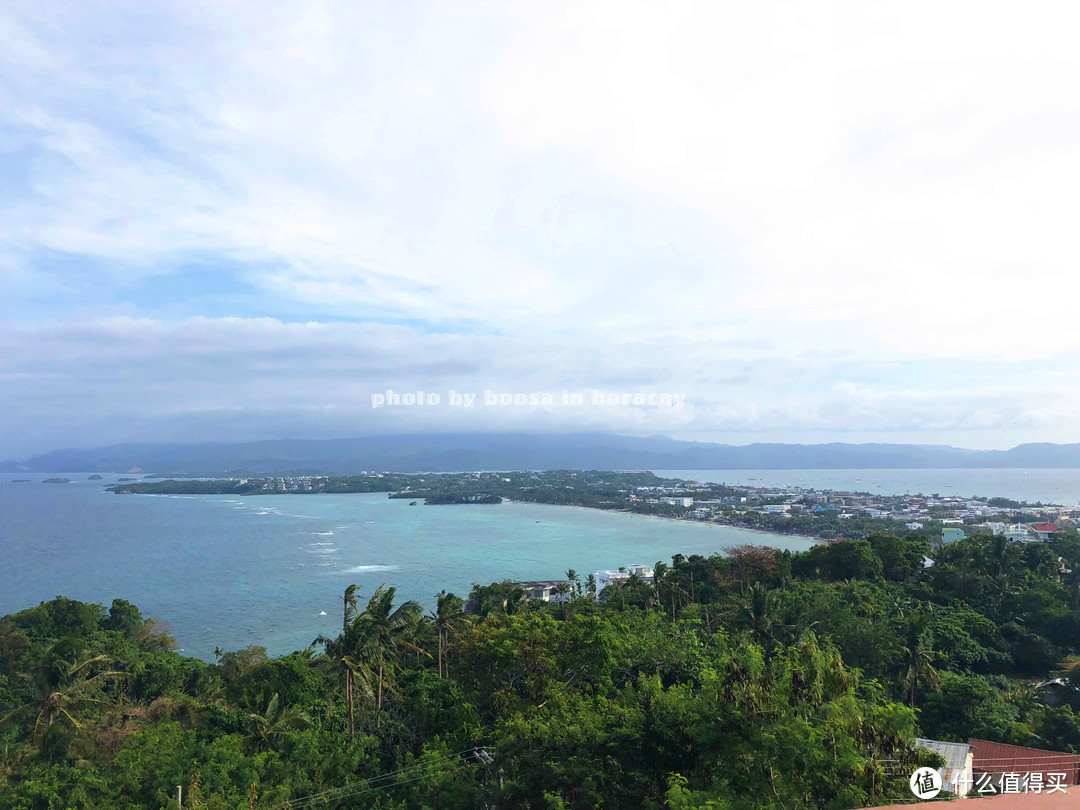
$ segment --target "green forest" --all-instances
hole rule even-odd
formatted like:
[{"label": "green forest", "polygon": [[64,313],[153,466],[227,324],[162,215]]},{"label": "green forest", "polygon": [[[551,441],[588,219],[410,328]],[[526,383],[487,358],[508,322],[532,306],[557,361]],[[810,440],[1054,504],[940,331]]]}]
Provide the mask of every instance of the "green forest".
[{"label": "green forest", "polygon": [[[1070,669],[1080,640],[1080,543],[1072,530],[1050,544],[1019,544],[980,534],[932,551],[923,538],[879,534],[793,553],[750,545],[657,564],[654,582],[635,578],[594,598],[596,582],[568,570],[562,604],[533,603],[509,583],[485,584],[460,597],[443,591],[430,612],[387,587],[365,594],[353,585],[342,594],[340,635],[316,638],[308,649],[270,660],[261,646],[217,653],[214,663],[179,656],[163,626],[120,598],[107,607],[58,598],[0,619],[0,808],[177,808],[177,785],[185,808],[469,808],[645,808],[652,809],[853,808],[908,800],[907,778],[918,765],[941,762],[913,745],[915,736],[961,741],[971,737],[1080,753],[1080,671]],[[1056,674],[1065,677],[1064,697],[1047,706],[1032,685]]]}]

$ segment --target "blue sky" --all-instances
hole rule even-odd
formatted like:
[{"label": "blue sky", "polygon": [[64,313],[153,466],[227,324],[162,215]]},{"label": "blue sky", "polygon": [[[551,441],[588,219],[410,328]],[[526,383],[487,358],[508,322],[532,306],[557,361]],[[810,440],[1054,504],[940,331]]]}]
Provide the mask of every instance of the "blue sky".
[{"label": "blue sky", "polygon": [[[1019,17],[973,2],[706,3],[572,2],[465,3],[16,3],[0,17],[0,457],[122,441],[323,437],[435,430],[604,430],[712,441],[893,441],[1004,448],[1023,441],[1080,441],[1080,330],[1075,229],[1080,183],[1080,60],[1071,36],[1080,13],[1064,2],[1028,4]],[[371,409],[370,394],[385,390],[678,392],[685,408]]]}]

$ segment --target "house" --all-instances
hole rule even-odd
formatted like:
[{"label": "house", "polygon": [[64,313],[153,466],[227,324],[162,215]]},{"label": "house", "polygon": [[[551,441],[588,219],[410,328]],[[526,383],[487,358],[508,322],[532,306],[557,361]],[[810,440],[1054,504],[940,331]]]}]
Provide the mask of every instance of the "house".
[{"label": "house", "polygon": [[1031,528],[1036,532],[1038,540],[1042,542],[1049,541],[1057,533],[1063,531],[1051,523],[1042,523],[1040,524],[1036,524]]},{"label": "house", "polygon": [[959,528],[946,528],[942,530],[942,544],[947,545],[962,539],[966,537],[964,530]]},{"label": "house", "polygon": [[1076,696],[1077,689],[1072,686],[1070,682],[1063,678],[1055,678],[1035,685],[1035,692],[1038,700],[1048,706],[1054,707],[1059,706],[1069,701]]},{"label": "house", "polygon": [[566,580],[545,580],[543,581],[530,581],[512,582],[513,587],[523,590],[526,594],[526,598],[548,602],[560,602],[569,601],[571,590],[564,596],[560,596],[557,590],[559,586],[566,585],[572,589],[573,585]]},{"label": "house", "polygon": [[1019,524],[1014,526],[1007,528],[1002,535],[1012,542],[1023,542],[1025,543],[1031,540],[1028,527],[1022,524]]},{"label": "house", "polygon": [[974,783],[973,776],[973,756],[968,743],[945,742],[918,738],[915,741],[917,746],[942,756],[945,760],[945,765],[938,770],[942,780],[942,788],[961,797],[966,796]]},{"label": "house", "polygon": [[923,528],[923,524],[917,521],[913,521],[905,524],[905,528],[912,531],[915,531]]}]

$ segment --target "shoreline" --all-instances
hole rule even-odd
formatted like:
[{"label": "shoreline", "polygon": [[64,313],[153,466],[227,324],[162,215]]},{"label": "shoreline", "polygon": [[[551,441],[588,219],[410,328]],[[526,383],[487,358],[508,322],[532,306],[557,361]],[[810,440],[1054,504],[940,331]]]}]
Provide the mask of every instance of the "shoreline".
[{"label": "shoreline", "polygon": [[801,534],[776,532],[761,528],[740,526],[732,524],[714,521],[692,520],[682,517],[640,513],[625,509],[605,509],[577,504],[549,504],[516,500],[504,497],[503,503],[580,509],[599,512],[616,513],[629,515],[633,517],[669,521],[675,521],[717,528],[726,528],[778,537],[807,540],[817,544],[826,544],[831,542],[823,538]]}]

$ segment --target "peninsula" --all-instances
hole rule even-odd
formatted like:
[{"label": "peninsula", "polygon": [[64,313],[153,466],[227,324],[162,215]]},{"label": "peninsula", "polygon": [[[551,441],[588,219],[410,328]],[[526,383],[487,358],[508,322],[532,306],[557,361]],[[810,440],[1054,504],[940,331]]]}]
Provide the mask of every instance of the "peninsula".
[{"label": "peninsula", "polygon": [[504,499],[532,503],[577,506],[712,523],[826,540],[862,539],[876,532],[915,534],[934,541],[982,531],[1009,535],[1013,540],[1038,539],[1037,525],[1071,526],[1080,519],[1080,509],[992,497],[966,498],[936,494],[890,495],[794,487],[751,487],[666,478],[644,471],[553,470],[535,471],[407,474],[367,472],[348,476],[317,476],[216,479],[183,479],[117,484],[106,488],[116,494],[223,494],[247,496],[279,494],[378,493],[431,505],[500,504]]}]

